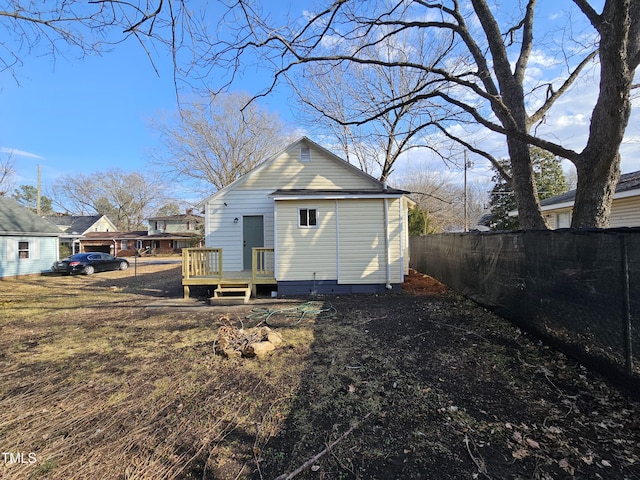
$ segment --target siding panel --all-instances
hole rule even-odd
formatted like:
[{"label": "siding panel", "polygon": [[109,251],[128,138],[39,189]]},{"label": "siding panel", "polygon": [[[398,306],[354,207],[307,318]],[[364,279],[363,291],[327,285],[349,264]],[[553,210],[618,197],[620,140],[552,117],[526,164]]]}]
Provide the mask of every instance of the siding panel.
[{"label": "siding panel", "polygon": [[[311,201],[277,201],[277,250],[276,254],[277,268],[277,280],[282,281],[325,280],[336,280],[336,255],[335,202],[327,200]],[[318,228],[304,228],[298,227],[298,214],[299,208],[318,208]]]},{"label": "siding panel", "polygon": [[[39,274],[50,270],[51,266],[58,258],[58,237],[9,236],[0,237],[0,278],[5,277],[34,274]],[[30,258],[26,259],[18,259],[18,242],[27,241],[30,245]]]},{"label": "siding panel", "polygon": [[[274,189],[250,191],[235,189],[226,192],[207,205],[206,220],[206,229],[205,246],[223,249],[223,270],[228,271],[242,271],[243,267],[242,244],[243,239],[242,220],[243,215],[262,215],[264,219],[264,239],[265,247],[274,247],[274,200],[267,197]],[[234,223],[234,218],[238,218],[238,223]]]},{"label": "siding panel", "polygon": [[[339,283],[387,283],[387,255],[384,210],[384,201],[380,199],[366,199],[364,200],[345,200],[339,202],[339,256],[340,260]],[[400,217],[402,211],[402,203],[400,199],[388,200],[390,283],[402,283],[404,274],[403,253],[403,239],[402,224]]]},{"label": "siding panel", "polygon": [[246,181],[236,188],[241,189],[285,189],[303,188],[316,189],[358,189],[380,187],[375,181],[365,176],[353,173],[345,170],[347,166],[325,156],[318,150],[311,148],[311,161],[307,163],[300,162],[299,149],[294,148],[282,155],[256,175],[249,175]]},{"label": "siding panel", "polygon": [[386,254],[384,228],[383,203],[382,199],[372,199],[368,200],[339,201],[339,263],[340,267],[338,283],[343,284],[366,283],[386,283]]},{"label": "siding panel", "polygon": [[640,197],[630,197],[628,198],[614,199],[612,205],[610,221],[610,228],[625,227],[633,227],[640,226]]}]

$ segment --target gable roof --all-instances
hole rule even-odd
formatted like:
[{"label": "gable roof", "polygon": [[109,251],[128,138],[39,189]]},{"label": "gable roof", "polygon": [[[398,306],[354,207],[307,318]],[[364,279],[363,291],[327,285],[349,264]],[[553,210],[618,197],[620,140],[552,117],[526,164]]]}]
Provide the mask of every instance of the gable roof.
[{"label": "gable roof", "polygon": [[202,201],[196,206],[201,209],[207,203],[222,193],[236,187],[247,181],[247,179],[265,169],[279,159],[285,153],[298,147],[301,143],[305,143],[323,153],[325,157],[339,164],[353,173],[370,182],[372,187],[381,192],[385,189],[385,184],[376,179],[363,171],[315,142],[304,136],[289,145],[279,152],[272,156],[262,163],[240,177],[233,182],[219,190]]},{"label": "gable roof", "polygon": [[4,197],[0,197],[0,235],[19,235],[42,236],[61,236],[61,230],[48,220],[37,215],[11,198]]},{"label": "gable roof", "polygon": [[[64,233],[81,234],[88,231],[94,224],[104,217],[113,225],[113,223],[104,215],[81,216],[65,215],[54,215],[50,216],[46,216],[45,218],[59,227]],[[116,229],[115,224],[113,229]]]},{"label": "gable roof", "polygon": [[184,222],[192,220],[198,222],[204,221],[204,217],[190,213],[186,214],[169,215],[161,216],[155,216],[147,218],[148,221],[171,221]]},{"label": "gable roof", "polygon": [[[621,175],[615,190],[614,198],[618,198],[626,196],[640,195],[640,171],[637,171]],[[572,206],[575,201],[576,191],[575,189],[564,193],[541,201],[540,204],[543,210],[548,210],[559,207],[565,207]]]}]

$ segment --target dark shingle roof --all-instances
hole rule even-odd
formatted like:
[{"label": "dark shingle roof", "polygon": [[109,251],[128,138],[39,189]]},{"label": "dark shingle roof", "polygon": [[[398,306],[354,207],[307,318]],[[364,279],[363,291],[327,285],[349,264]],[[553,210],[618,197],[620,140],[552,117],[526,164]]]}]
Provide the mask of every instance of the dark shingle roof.
[{"label": "dark shingle roof", "polygon": [[204,217],[192,214],[177,214],[179,215],[157,216],[151,217],[146,220],[153,221],[157,220],[164,221],[185,221],[192,220],[198,222],[204,220]]},{"label": "dark shingle roof", "polygon": [[12,199],[5,197],[0,197],[0,234],[11,235],[23,234],[40,236],[44,235],[51,236],[59,236],[61,232],[58,227],[47,220],[37,215]]},{"label": "dark shingle roof", "polygon": [[[640,189],[640,171],[637,171],[621,175],[621,176],[616,187],[616,193],[619,193],[636,189]],[[540,201],[541,206],[547,206],[575,201],[576,190],[572,190],[562,194]]]},{"label": "dark shingle roof", "polygon": [[86,231],[98,221],[102,218],[102,215],[84,216],[61,215],[59,216],[49,216],[45,217],[60,228],[64,233],[71,233],[76,232],[77,234],[81,234]]},{"label": "dark shingle roof", "polygon": [[113,240],[134,239],[147,236],[147,230],[142,230],[140,231],[112,232],[89,232],[83,236],[84,240]]}]

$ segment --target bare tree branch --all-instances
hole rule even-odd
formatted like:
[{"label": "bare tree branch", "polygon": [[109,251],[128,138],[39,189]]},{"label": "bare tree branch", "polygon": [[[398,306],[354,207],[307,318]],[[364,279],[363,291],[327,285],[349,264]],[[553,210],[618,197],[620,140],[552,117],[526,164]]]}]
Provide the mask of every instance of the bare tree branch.
[{"label": "bare tree branch", "polygon": [[270,113],[253,102],[247,106],[250,95],[242,93],[227,95],[219,95],[181,108],[179,117],[155,122],[154,126],[161,135],[163,148],[156,153],[154,162],[173,177],[194,184],[194,188],[207,195],[227,185],[265,160],[282,149],[292,138],[286,126],[276,114]]}]

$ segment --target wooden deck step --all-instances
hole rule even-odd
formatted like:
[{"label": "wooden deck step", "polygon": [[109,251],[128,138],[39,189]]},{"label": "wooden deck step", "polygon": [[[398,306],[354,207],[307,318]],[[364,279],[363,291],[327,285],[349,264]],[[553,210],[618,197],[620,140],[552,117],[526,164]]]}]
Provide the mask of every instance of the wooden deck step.
[{"label": "wooden deck step", "polygon": [[251,296],[252,288],[252,282],[220,282],[214,292],[214,297],[210,300],[219,303],[232,303],[241,302],[247,304]]}]

